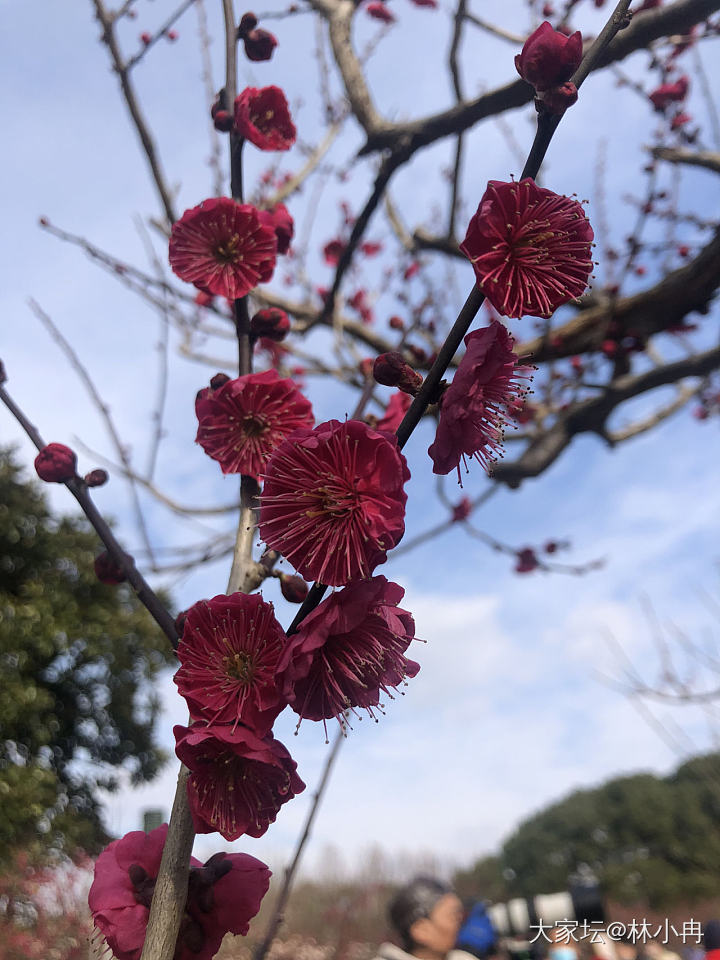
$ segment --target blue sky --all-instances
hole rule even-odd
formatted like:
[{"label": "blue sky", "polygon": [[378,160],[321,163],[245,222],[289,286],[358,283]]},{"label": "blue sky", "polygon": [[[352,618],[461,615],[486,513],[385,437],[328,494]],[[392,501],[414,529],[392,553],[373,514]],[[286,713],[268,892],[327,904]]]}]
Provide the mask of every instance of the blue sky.
[{"label": "blue sky", "polygon": [[[501,491],[477,518],[477,526],[517,547],[567,537],[572,543],[570,563],[605,558],[605,567],[583,577],[513,575],[510,562],[455,529],[379,570],[402,584],[416,621],[421,672],[379,723],[359,722],[345,745],[309,851],[309,864],[330,844],[339,847],[350,865],[374,844],[392,852],[420,849],[461,865],[492,849],[526,815],[571,789],[639,768],[666,772],[686,750],[711,748],[717,727],[705,713],[652,706],[661,723],[681,725],[686,739],[674,750],[607,679],[618,680],[624,668],[609,638],[615,638],[649,681],[658,667],[641,599],[648,596],[662,619],[700,637],[720,630],[701,593],[717,594],[718,529],[717,434],[714,422],[698,424],[684,411],[653,431],[610,452],[594,437],[582,437],[546,474],[515,492]],[[60,326],[92,371],[124,437],[142,464],[155,385],[158,319],[143,303],[73,249],[37,229],[39,215],[133,262],[144,263],[144,251],[132,217],[156,214],[156,201],[87,4],[0,4],[0,44],[10,83],[0,90],[6,137],[3,165],[2,347],[12,392],[48,440],[84,444],[112,456],[100,420],[56,347],[26,305],[32,295]],[[656,121],[645,103],[604,75],[591,79],[559,129],[544,172],[546,186],[589,198],[589,217],[595,213],[594,168],[599,144],[606,142],[606,188],[613,242],[620,243],[634,216],[621,197],[641,181],[637,172]],[[168,180],[179,188],[178,207],[191,206],[208,194],[206,118],[193,13],[180,22],[177,44],[161,43],[137,72],[144,107],[158,133]],[[379,109],[394,119],[417,116],[447,104],[450,90],[443,60],[450,17],[446,1],[436,13],[399,0],[393,4],[399,20],[373,56],[368,72]],[[193,394],[212,372],[179,356],[173,333],[166,442],[158,473],[163,488],[185,502],[228,502],[237,488],[194,444]],[[281,43],[272,64],[242,64],[241,83],[282,85],[295,105],[299,128],[310,143],[318,139],[317,81],[308,63],[314,42],[309,16],[275,25]],[[407,225],[434,224],[446,199],[438,171],[450,158],[449,145],[444,142],[417,155],[391,188]],[[490,178],[508,178],[518,167],[497,125],[490,121],[469,137],[465,181],[468,216]],[[361,205],[374,165],[352,167],[348,184],[329,178],[319,204],[307,265],[320,285],[330,278],[319,252],[336,228],[338,199]],[[411,535],[444,518],[425,451],[432,438],[425,425],[409,443],[408,531]],[[513,78],[513,45],[468,32],[465,84],[469,94]],[[155,784],[108,799],[108,825],[118,833],[137,827],[143,807],[171,805],[175,763]],[[306,794],[284,808],[266,837],[235,845],[280,865],[298,832],[309,802]],[[322,728],[305,723],[295,738],[293,717],[281,718],[279,732],[312,789],[326,753]],[[223,561],[171,582],[178,609],[225,589],[229,564]],[[97,492],[98,506],[116,518],[124,542],[139,557],[139,540],[120,479]],[[198,531],[146,498],[147,519],[157,543],[172,544],[198,537]],[[695,210],[717,209],[718,183],[702,173],[682,178],[683,197]],[[522,3],[486,2],[481,14],[521,34],[530,26]],[[348,393],[311,385],[317,416],[342,418],[349,410]],[[160,23],[171,4],[138,0],[140,15],[125,32],[130,50],[139,32]],[[166,706],[161,739],[169,747],[171,723],[184,722],[185,708],[168,676],[161,690]],[[362,139],[351,125],[333,149],[332,160],[349,165]],[[532,142],[532,110],[507,116],[522,151]],[[470,267],[459,265],[446,298],[456,308],[472,282]],[[17,441],[28,465],[34,453],[11,419],[1,415],[0,441]],[[286,623],[292,614],[272,583],[264,591]],[[299,224],[313,199],[307,190],[289,205]],[[467,478],[464,493],[473,497],[485,487],[478,467]],[[374,23],[358,16],[359,46],[377,32]],[[265,167],[267,158],[248,152],[248,181]],[[368,235],[388,242],[388,225],[377,217]],[[56,509],[72,509],[63,489],[49,493]],[[200,856],[219,848],[214,838],[199,838]],[[209,4],[213,37],[221,37],[214,4]],[[704,106],[693,91],[689,106],[702,119]],[[294,170],[301,161],[290,152],[281,169]],[[461,496],[451,477],[445,485],[451,500]],[[700,51],[708,69],[716,42]],[[598,28],[595,10],[588,12],[588,29]],[[216,47],[216,84],[223,72]],[[81,469],[96,465],[81,454]],[[643,67],[642,54],[628,68]]]}]

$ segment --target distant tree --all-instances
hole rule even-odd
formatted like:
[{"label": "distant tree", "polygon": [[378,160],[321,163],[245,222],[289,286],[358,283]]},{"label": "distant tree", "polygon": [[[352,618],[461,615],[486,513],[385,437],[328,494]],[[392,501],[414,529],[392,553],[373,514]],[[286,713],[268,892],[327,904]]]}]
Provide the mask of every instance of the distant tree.
[{"label": "distant tree", "polygon": [[499,900],[492,882],[500,877],[507,879],[505,897],[530,896],[566,889],[575,875],[593,872],[607,896],[622,902],[646,901],[652,906],[662,906],[675,900],[689,901],[715,895],[720,881],[720,754],[715,753],[688,761],[666,779],[644,774],[614,779],[595,789],[577,791],[523,822],[504,844],[497,858],[485,858],[459,878],[465,882],[477,880],[473,895]]},{"label": "distant tree", "polygon": [[8,863],[16,850],[34,848],[96,851],[108,840],[95,790],[99,785],[112,790],[122,768],[137,782],[152,779],[165,759],[153,736],[158,704],[151,683],[169,661],[169,644],[128,588],[104,586],[95,576],[93,562],[101,547],[85,518],[53,518],[37,485],[23,480],[10,450],[0,450],[0,710],[0,793],[3,815],[0,819],[0,863]]}]

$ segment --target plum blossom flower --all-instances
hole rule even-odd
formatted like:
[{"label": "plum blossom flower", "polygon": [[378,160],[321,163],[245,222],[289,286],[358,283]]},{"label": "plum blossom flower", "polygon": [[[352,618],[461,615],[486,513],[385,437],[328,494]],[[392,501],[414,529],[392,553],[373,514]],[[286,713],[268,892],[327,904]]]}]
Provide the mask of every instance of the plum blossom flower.
[{"label": "plum blossom flower", "polygon": [[218,832],[230,842],[245,834],[255,837],[261,837],[275,820],[281,806],[304,789],[305,785],[296,772],[296,765],[283,745],[270,735],[260,738],[251,730],[240,725],[234,727],[224,724],[194,724],[189,727],[175,726],[176,754],[191,772],[188,781],[188,798],[196,833]]},{"label": "plum blossom flower", "polygon": [[518,359],[512,349],[513,339],[501,322],[494,319],[488,327],[472,332],[465,337],[466,352],[458,367],[452,382],[442,398],[436,439],[427,451],[433,461],[433,472],[443,476],[456,469],[461,486],[461,463],[467,468],[467,457],[474,458],[487,470],[502,453],[503,426],[512,413],[513,405],[527,392],[518,381],[519,377],[527,376],[526,368],[518,367]]},{"label": "plum blossom flower", "polygon": [[297,132],[291,118],[287,101],[284,92],[275,85],[262,88],[248,87],[236,98],[234,108],[235,128],[239,135],[247,139],[260,149],[267,151],[284,151],[290,149],[296,140]]},{"label": "plum blossom flower", "polygon": [[[141,831],[134,831],[108,845],[97,859],[88,899],[95,926],[118,960],[139,960],[145,940],[150,905],[168,828],[166,823],[147,834]],[[219,853],[203,864],[191,856],[188,893],[178,938],[175,960],[212,960],[227,932],[245,936],[249,928],[249,922],[257,913],[269,885],[270,871],[262,862],[248,855]]]},{"label": "plum blossom flower", "polygon": [[411,475],[394,438],[372,429],[362,422],[330,420],[311,430],[298,430],[275,450],[265,470],[259,527],[261,536],[271,548],[279,550],[305,579],[318,580],[329,585],[343,585],[354,579],[370,577],[375,567],[385,561],[387,552],[399,542],[404,533],[405,493],[403,487]]},{"label": "plum blossom flower", "polygon": [[253,205],[240,204],[230,198],[221,197],[206,200],[194,208],[187,210],[172,228],[169,247],[169,260],[174,273],[181,279],[194,284],[204,293],[234,299],[242,298],[259,283],[266,282],[272,277],[276,261],[277,240],[273,229],[261,223],[258,212]]},{"label": "plum blossom flower", "polygon": [[274,230],[277,241],[277,255],[283,255],[287,253],[294,235],[294,222],[292,217],[284,204],[278,203],[270,210],[259,211],[259,218],[262,224]]},{"label": "plum blossom flower", "polygon": [[383,696],[393,698],[392,691],[418,672],[419,665],[403,656],[415,634],[413,617],[397,605],[404,595],[403,589],[383,576],[376,576],[369,580],[357,581],[332,594],[303,620],[298,632],[292,636],[279,661],[278,669],[289,704],[301,719],[324,720],[334,717],[342,723],[345,710],[365,709],[373,718]]},{"label": "plum blossom flower", "polygon": [[313,422],[312,406],[290,378],[281,378],[275,369],[246,375],[228,381],[218,388],[200,390],[195,404],[198,426],[196,440],[208,455],[219,462],[223,473],[240,473],[257,477],[266,466],[269,457],[278,445],[297,429],[311,427]]},{"label": "plum blossom flower", "polygon": [[594,235],[580,202],[536,185],[531,178],[517,182],[490,181],[476,213],[470,221],[467,234],[459,249],[471,260],[479,287],[500,315],[517,318],[525,315],[550,316],[557,307],[581,295],[585,291],[592,268],[591,245]]},{"label": "plum blossom flower", "polygon": [[383,416],[377,423],[377,430],[391,433],[395,433],[399,427],[412,402],[412,398],[407,394],[401,391],[396,391],[391,397],[388,403]]},{"label": "plum blossom flower", "polygon": [[195,604],[187,611],[182,636],[177,653],[181,665],[174,678],[180,694],[187,700],[192,720],[238,724],[242,722],[262,737],[269,733],[276,717],[285,705],[276,682],[276,671],[279,658],[287,642],[286,635],[275,617],[273,606],[256,594],[248,595],[239,592],[229,596],[222,595]]}]

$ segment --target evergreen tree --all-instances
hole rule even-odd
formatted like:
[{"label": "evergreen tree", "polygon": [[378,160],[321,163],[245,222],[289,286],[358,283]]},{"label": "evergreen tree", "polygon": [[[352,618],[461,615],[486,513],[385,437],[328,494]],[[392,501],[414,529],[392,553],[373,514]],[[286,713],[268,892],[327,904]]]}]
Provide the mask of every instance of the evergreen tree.
[{"label": "evergreen tree", "polygon": [[120,770],[127,771],[135,783],[153,778],[166,758],[155,742],[154,729],[159,706],[152,680],[174,659],[168,643],[127,585],[112,588],[97,581],[92,563],[102,547],[85,518],[74,517],[52,518],[38,484],[24,480],[10,450],[0,450],[0,663],[3,669],[0,690],[0,861],[8,862],[18,849],[52,849],[96,851],[109,840],[102,823],[96,788],[115,789]]}]

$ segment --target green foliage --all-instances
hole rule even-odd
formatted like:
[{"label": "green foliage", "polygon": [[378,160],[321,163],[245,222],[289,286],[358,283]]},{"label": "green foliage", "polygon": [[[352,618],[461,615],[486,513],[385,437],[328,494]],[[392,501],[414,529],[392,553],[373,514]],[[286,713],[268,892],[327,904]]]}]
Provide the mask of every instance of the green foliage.
[{"label": "green foliage", "polygon": [[101,544],[84,518],[52,518],[37,483],[24,482],[9,450],[0,450],[0,665],[3,677],[0,692],[0,861],[7,861],[15,850],[39,843],[42,847],[96,851],[108,840],[101,822],[95,787],[115,788],[118,768],[128,771],[136,783],[154,777],[165,758],[155,743],[153,732],[159,704],[152,691],[152,681],[173,658],[167,641],[127,586],[108,587],[96,579],[92,564]]},{"label": "green foliage", "polygon": [[[643,774],[614,779],[597,788],[577,791],[523,822],[504,844],[497,858],[485,858],[460,877],[467,885],[477,880],[473,895],[493,899],[534,895],[566,889],[574,875],[593,872],[608,897],[623,902],[645,901],[656,908],[678,900],[687,902],[715,895],[720,881],[720,754],[712,754],[689,761],[665,779]],[[509,878],[503,898],[494,897],[487,866],[494,865],[494,879]]]}]

